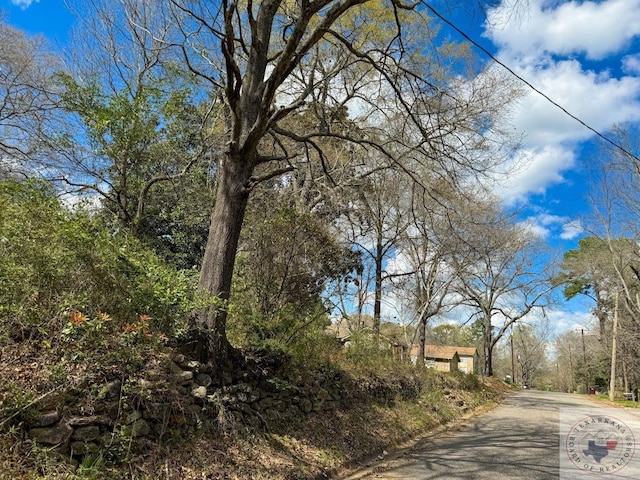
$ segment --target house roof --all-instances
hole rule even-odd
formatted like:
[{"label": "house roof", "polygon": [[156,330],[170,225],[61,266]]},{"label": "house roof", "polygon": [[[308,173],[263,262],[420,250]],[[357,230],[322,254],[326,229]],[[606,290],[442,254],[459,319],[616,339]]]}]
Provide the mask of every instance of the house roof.
[{"label": "house roof", "polygon": [[458,352],[458,347],[452,346],[425,345],[425,358],[450,359],[454,358]]},{"label": "house roof", "polygon": [[[428,358],[449,359],[453,359],[456,353],[460,356],[473,356],[477,353],[477,349],[473,347],[446,346],[434,345],[425,345],[425,357]],[[418,346],[414,345],[410,353],[415,356],[418,352]]]},{"label": "house roof", "polygon": [[458,355],[467,356],[474,356],[477,352],[477,348],[475,347],[454,347],[457,348]]}]

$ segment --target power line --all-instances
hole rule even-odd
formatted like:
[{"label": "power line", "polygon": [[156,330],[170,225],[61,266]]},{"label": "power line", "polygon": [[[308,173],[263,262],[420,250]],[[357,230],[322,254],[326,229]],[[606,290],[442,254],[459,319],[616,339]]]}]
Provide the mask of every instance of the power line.
[{"label": "power line", "polygon": [[442,15],[432,6],[425,2],[424,5],[437,17],[452,28],[477,48],[479,49],[492,60],[506,70],[512,75],[542,97],[559,109],[568,116],[578,122],[599,137],[628,156],[640,162],[640,158],[635,155],[623,147],[595,129],[552,99],[529,82],[496,57],[484,47],[478,43],[457,26]]}]

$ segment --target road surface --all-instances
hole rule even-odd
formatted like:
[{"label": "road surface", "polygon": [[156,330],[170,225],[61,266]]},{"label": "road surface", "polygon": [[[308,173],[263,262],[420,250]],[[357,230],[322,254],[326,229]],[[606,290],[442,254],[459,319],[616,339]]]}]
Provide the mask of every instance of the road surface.
[{"label": "road surface", "polygon": [[640,439],[640,409],[615,408],[584,395],[526,390],[511,395],[497,408],[484,415],[468,420],[454,431],[426,440],[407,450],[391,455],[381,462],[353,473],[343,480],[424,480],[431,479],[490,480],[609,479],[640,479],[640,448],[635,448],[635,438]]}]

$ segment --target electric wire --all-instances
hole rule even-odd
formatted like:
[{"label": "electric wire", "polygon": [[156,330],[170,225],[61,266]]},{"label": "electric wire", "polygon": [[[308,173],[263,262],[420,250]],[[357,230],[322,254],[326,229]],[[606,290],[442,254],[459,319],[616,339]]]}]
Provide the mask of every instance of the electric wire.
[{"label": "electric wire", "polygon": [[494,62],[499,65],[524,84],[560,110],[568,116],[581,124],[600,138],[630,157],[639,162],[640,158],[635,155],[620,145],[589,125],[584,121],[566,109],[517,73],[507,65],[498,59],[489,51],[477,42],[455,24],[447,19],[429,4],[425,2],[424,6],[442,21],[452,28],[473,45],[480,50]]}]

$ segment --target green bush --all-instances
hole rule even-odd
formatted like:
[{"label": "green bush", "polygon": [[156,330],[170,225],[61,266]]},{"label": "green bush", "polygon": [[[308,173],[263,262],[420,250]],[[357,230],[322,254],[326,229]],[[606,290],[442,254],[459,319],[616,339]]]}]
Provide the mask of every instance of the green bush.
[{"label": "green bush", "polygon": [[308,364],[312,357],[321,360],[317,346],[324,344],[323,331],[330,323],[326,307],[323,303],[323,295],[328,282],[339,281],[359,266],[359,255],[346,248],[333,236],[325,223],[315,215],[283,205],[285,199],[270,197],[265,202],[250,208],[244,225],[240,251],[237,258],[228,321],[228,333],[232,343],[249,349],[277,355],[283,353]]},{"label": "green bush", "polygon": [[398,363],[394,358],[387,342],[376,335],[371,331],[361,331],[355,333],[350,336],[346,352],[347,359],[354,364],[354,366],[373,369],[378,369],[390,364],[394,364]]},{"label": "green bush", "polygon": [[96,218],[85,212],[69,210],[60,203],[51,187],[45,183],[4,181],[0,183],[0,344],[7,341],[40,340],[47,343],[60,339],[61,333],[68,325],[71,315],[78,311],[91,319],[106,314],[119,326],[136,323],[142,315],[150,318],[153,329],[171,336],[177,334],[182,327],[182,322],[193,304],[195,279],[193,271],[179,271],[166,265],[153,251],[134,238],[112,233]]}]

